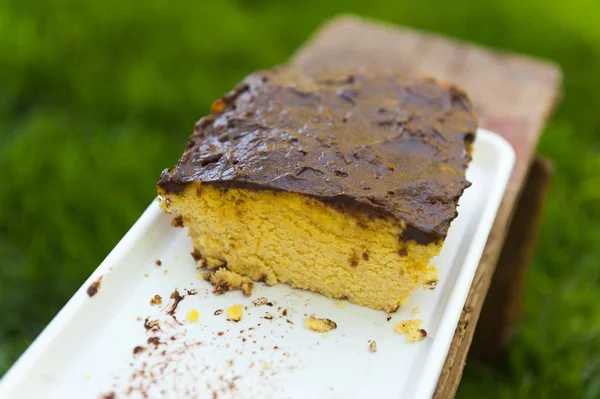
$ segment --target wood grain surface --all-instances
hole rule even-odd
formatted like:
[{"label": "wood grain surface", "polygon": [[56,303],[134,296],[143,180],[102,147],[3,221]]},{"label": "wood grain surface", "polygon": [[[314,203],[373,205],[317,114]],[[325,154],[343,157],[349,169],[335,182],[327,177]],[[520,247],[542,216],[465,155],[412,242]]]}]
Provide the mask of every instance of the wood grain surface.
[{"label": "wood grain surface", "polygon": [[525,286],[527,268],[534,254],[541,222],[541,217],[549,191],[554,168],[552,163],[548,160],[540,157],[536,157],[531,167],[511,224],[482,310],[474,337],[469,356],[490,363],[495,363],[505,358],[507,347],[515,326],[521,314],[521,303]]},{"label": "wood grain surface", "polygon": [[372,22],[352,16],[341,16],[322,26],[292,58],[291,63],[311,68],[334,67],[368,67],[410,74],[429,74],[439,79],[454,82],[464,87],[474,101],[480,120],[480,126],[498,133],[510,142],[516,153],[516,163],[464,307],[443,369],[440,376],[434,398],[446,398],[454,396],[458,387],[478,319],[496,267],[515,208],[531,165],[542,129],[557,99],[561,82],[561,70],[555,65],[548,62],[488,49],[407,28]]}]

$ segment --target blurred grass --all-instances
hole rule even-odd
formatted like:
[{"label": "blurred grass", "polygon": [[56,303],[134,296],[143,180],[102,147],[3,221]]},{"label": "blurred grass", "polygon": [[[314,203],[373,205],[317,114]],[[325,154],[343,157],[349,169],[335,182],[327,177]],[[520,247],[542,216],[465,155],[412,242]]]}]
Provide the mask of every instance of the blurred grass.
[{"label": "blurred grass", "polygon": [[421,1],[347,0],[341,5],[313,0],[301,2],[270,1],[174,2],[148,0],[142,3],[124,0],[84,1],[6,0],[0,3],[0,168],[3,178],[0,194],[0,375],[6,370],[125,233],[154,196],[154,184],[162,168],[174,164],[196,119],[207,112],[211,100],[230,88],[248,72],[283,62],[321,22],[343,11],[417,27],[492,46],[551,59],[562,65],[565,75],[565,99],[547,128],[539,150],[557,163],[557,174],[544,220],[539,249],[529,276],[524,313],[505,367],[499,370],[468,363],[459,397],[539,397],[600,398],[600,308],[597,304],[600,279],[600,118],[600,3],[579,0],[568,3],[554,0],[479,2],[433,0]]}]

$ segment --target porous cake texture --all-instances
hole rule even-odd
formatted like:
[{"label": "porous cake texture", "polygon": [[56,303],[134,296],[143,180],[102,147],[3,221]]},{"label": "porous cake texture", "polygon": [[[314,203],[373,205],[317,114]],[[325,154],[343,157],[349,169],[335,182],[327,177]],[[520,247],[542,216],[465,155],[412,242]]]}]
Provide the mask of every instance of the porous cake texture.
[{"label": "porous cake texture", "polygon": [[429,262],[440,250],[450,224],[457,214],[457,203],[468,183],[465,177],[477,125],[475,114],[467,95],[457,87],[428,78],[404,78],[370,70],[340,71],[312,71],[290,67],[279,68],[253,73],[232,91],[213,103],[212,113],[199,121],[183,155],[175,167],[164,171],[158,183],[158,190],[164,209],[180,218],[189,231],[199,263],[211,269],[223,268],[269,285],[280,282],[373,308],[392,312],[405,302],[409,294],[418,287],[435,288],[438,272]]}]

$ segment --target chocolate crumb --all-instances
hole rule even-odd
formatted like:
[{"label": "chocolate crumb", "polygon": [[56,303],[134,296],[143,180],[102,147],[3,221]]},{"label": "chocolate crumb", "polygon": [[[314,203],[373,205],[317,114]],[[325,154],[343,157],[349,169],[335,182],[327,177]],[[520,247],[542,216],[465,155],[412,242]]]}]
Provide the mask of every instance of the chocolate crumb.
[{"label": "chocolate crumb", "polygon": [[146,348],[142,346],[135,346],[133,350],[133,354],[135,355],[146,350]]},{"label": "chocolate crumb", "polygon": [[407,248],[406,247],[402,247],[404,248],[401,248],[398,252],[399,255],[403,257],[407,256],[408,254]]},{"label": "chocolate crumb", "polygon": [[390,321],[392,317],[390,316],[389,316],[385,319],[389,322]]},{"label": "chocolate crumb", "polygon": [[191,290],[186,289],[186,291],[187,295],[194,296],[192,295],[197,295],[198,293],[196,289],[189,289]]},{"label": "chocolate crumb", "polygon": [[160,259],[156,259],[155,263],[157,266],[161,266],[162,265],[162,261]]},{"label": "chocolate crumb", "polygon": [[221,336],[225,334],[223,333],[225,332],[221,331],[216,334],[219,336]]},{"label": "chocolate crumb", "polygon": [[288,319],[286,319],[286,322],[293,325],[294,323]]},{"label": "chocolate crumb", "polygon": [[283,316],[287,316],[288,314],[288,313],[287,309],[284,309],[282,313]]},{"label": "chocolate crumb", "polygon": [[184,296],[181,296],[178,290],[176,288],[172,294],[171,294],[170,298],[174,300],[174,301],[170,309],[167,313],[168,314],[172,316],[174,316],[175,313],[178,305],[184,298]]},{"label": "chocolate crumb", "polygon": [[199,261],[203,259],[203,258],[199,251],[198,250],[194,250],[194,251],[190,253],[194,260],[198,262]]},{"label": "chocolate crumb", "polygon": [[176,228],[180,228],[184,226],[183,219],[184,218],[180,215],[178,216],[177,216],[172,220],[171,225]]},{"label": "chocolate crumb", "polygon": [[155,349],[156,348],[163,342],[160,342],[160,338],[158,336],[154,336],[147,339],[147,343],[150,344],[155,345]]},{"label": "chocolate crumb", "polygon": [[92,296],[96,295],[100,288],[103,276],[101,275],[97,280],[90,284],[90,285],[87,289],[87,295],[90,297],[94,297]]},{"label": "chocolate crumb", "polygon": [[273,348],[274,350],[278,350],[280,348],[278,346],[274,346]]},{"label": "chocolate crumb", "polygon": [[224,311],[223,309],[217,309],[214,313],[215,316],[221,315]]},{"label": "chocolate crumb", "polygon": [[147,330],[152,330],[156,329],[156,330],[160,329],[159,322],[158,320],[154,320],[150,321],[149,318],[146,318],[144,322],[144,328]]},{"label": "chocolate crumb", "polygon": [[111,392],[102,396],[102,399],[115,399],[117,398],[115,393],[113,392]]},{"label": "chocolate crumb", "polygon": [[362,257],[365,261],[369,260],[369,255],[365,252],[363,252]]}]

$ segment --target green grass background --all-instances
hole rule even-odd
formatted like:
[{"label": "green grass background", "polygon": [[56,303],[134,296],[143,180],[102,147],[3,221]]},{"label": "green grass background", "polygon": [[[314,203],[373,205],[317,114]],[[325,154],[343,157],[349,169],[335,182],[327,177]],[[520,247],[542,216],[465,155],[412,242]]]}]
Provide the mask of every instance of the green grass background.
[{"label": "green grass background", "polygon": [[0,1],[0,278],[0,375],[6,370],[120,239],[155,195],[154,184],[162,168],[174,164],[196,119],[208,111],[210,102],[249,72],[285,61],[322,21],[344,11],[430,30],[486,45],[553,59],[564,69],[564,101],[546,129],[539,151],[554,160],[558,170],[544,219],[539,248],[529,275],[524,313],[505,365],[497,369],[469,362],[458,396],[468,398],[560,397],[565,398],[600,398],[600,139],[600,3],[593,1],[534,0],[529,2],[440,0],[347,0],[342,3],[319,1],[234,1],[32,0]]}]

